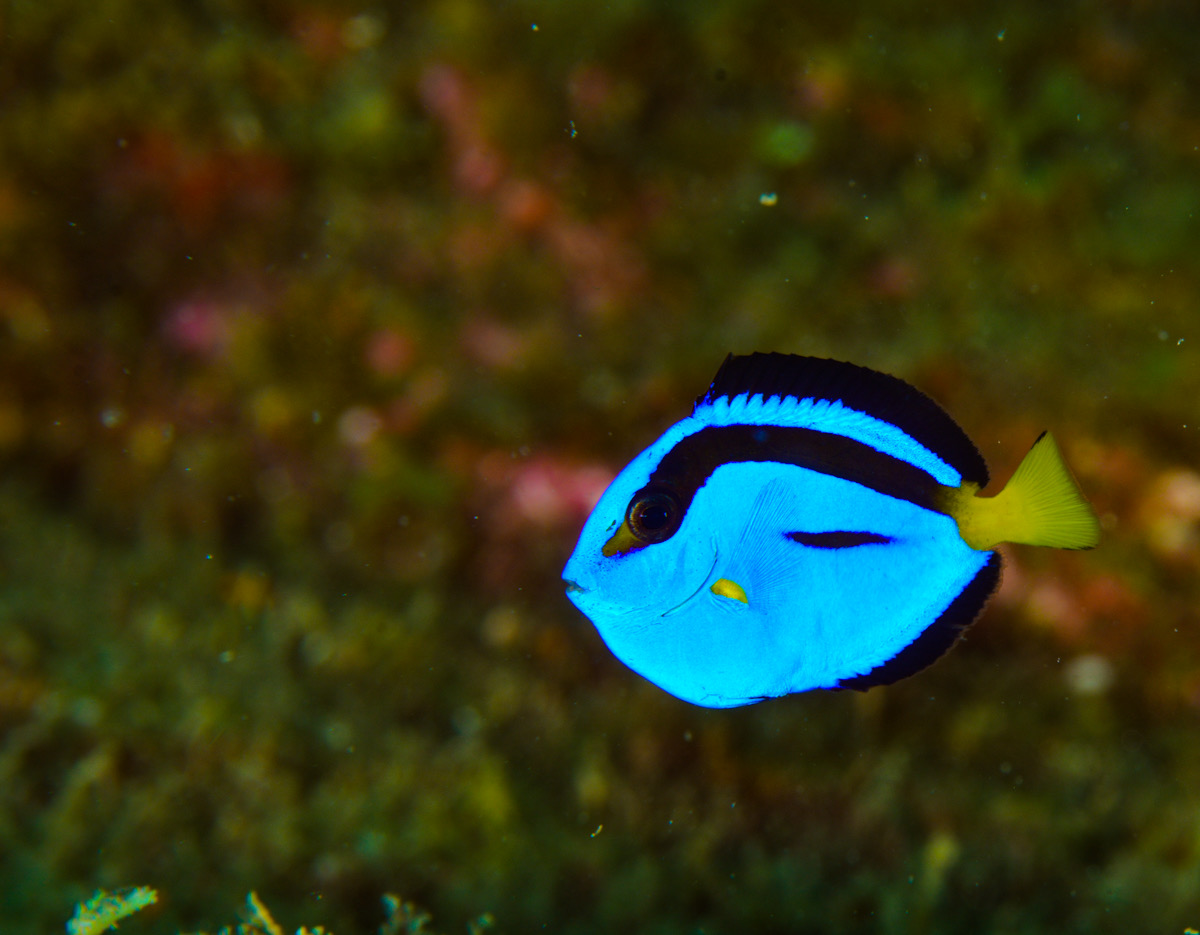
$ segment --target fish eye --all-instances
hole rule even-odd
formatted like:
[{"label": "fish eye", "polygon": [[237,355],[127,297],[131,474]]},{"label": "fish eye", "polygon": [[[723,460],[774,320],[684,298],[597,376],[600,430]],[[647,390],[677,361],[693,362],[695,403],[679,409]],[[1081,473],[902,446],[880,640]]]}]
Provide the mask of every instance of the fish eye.
[{"label": "fish eye", "polygon": [[661,488],[645,488],[633,497],[627,510],[626,521],[630,530],[638,540],[648,543],[658,543],[670,538],[678,528],[682,518],[682,511],[678,500],[673,493]]}]

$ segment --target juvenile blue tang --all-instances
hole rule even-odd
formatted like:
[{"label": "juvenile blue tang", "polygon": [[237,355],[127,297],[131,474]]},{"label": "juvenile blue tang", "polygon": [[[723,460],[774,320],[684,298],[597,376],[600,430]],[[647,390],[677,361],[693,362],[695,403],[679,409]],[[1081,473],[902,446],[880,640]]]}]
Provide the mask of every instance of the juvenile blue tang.
[{"label": "juvenile blue tang", "polygon": [[672,426],[615,478],[592,511],[563,573],[568,596],[593,623],[612,652],[630,668],[684,701],[707,707],[731,707],[811,689],[866,688],[891,683],[925,668],[950,648],[976,618],[1001,577],[1000,541],[1083,550],[1097,545],[1100,526],[1048,434],[1041,435],[1002,491],[994,497],[976,496],[989,480],[986,463],[961,428],[931,399],[898,378],[844,362],[772,353],[728,357],[690,416]]}]

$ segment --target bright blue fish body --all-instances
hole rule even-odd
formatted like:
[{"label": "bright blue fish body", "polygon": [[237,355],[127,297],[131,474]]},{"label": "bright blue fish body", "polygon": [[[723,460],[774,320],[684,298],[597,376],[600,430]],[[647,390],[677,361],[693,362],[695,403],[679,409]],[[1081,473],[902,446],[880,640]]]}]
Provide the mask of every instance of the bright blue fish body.
[{"label": "bright blue fish body", "polygon": [[611,651],[632,669],[679,698],[708,707],[729,707],[816,688],[865,688],[897,680],[927,665],[948,649],[978,613],[1000,578],[999,554],[967,543],[960,525],[970,494],[988,482],[985,463],[960,428],[933,402],[899,379],[840,362],[771,354],[729,358],[691,415],[671,427],[616,477],[590,515],[564,572],[569,597],[593,622]]}]

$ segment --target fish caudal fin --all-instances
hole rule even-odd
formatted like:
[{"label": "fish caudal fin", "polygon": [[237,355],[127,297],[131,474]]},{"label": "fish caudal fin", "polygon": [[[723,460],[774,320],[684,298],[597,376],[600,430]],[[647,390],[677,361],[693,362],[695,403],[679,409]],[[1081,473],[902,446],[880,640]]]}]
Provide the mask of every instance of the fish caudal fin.
[{"label": "fish caudal fin", "polygon": [[966,484],[951,496],[950,513],[957,521],[962,539],[974,549],[987,550],[1002,542],[1075,549],[1087,549],[1099,544],[1099,520],[1070,473],[1051,434],[1042,433],[1002,491],[993,497],[978,497],[973,485]]}]

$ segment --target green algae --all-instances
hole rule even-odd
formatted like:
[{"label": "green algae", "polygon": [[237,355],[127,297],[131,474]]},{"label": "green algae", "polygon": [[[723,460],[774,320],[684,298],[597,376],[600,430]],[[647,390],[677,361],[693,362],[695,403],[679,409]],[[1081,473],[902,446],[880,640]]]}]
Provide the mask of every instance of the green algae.
[{"label": "green algae", "polygon": [[[100,890],[85,902],[78,905],[75,914],[67,923],[68,935],[96,935],[118,927],[118,922],[158,902],[158,893],[150,887],[136,887],[111,892]],[[377,931],[381,935],[436,935],[430,927],[433,918],[419,907],[392,894],[387,894],[382,899],[386,918]],[[226,926],[219,931],[221,935],[282,935],[285,931],[256,893],[252,892],[246,897],[245,920],[233,928]],[[489,912],[467,922],[467,935],[480,935],[494,926],[495,921]],[[333,935],[326,928],[302,926],[296,929],[297,935]]]},{"label": "green algae", "polygon": [[100,890],[84,903],[77,906],[75,914],[67,923],[67,935],[95,935],[116,927],[121,920],[157,902],[158,896],[156,891],[148,887],[138,887],[110,892]]}]

